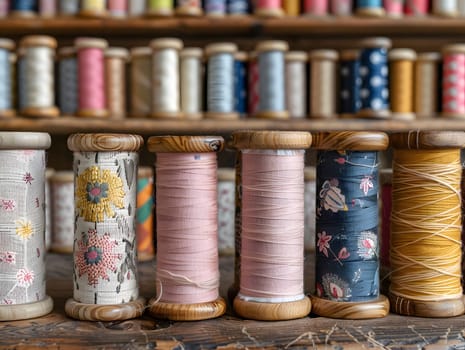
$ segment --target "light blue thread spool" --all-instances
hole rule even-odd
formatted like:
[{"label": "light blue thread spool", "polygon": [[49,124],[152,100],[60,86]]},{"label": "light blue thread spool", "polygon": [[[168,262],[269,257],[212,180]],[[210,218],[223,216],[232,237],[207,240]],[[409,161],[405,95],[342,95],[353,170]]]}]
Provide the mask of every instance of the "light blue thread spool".
[{"label": "light blue thread spool", "polygon": [[381,17],[385,15],[385,11],[383,5],[383,1],[381,0],[357,0],[356,3],[356,14],[360,16],[371,17]]},{"label": "light blue thread spool", "polygon": [[12,0],[11,3],[11,9],[12,13],[14,16],[23,17],[31,17],[36,15],[37,9],[38,8],[37,4],[37,0]]},{"label": "light blue thread spool", "polygon": [[255,116],[263,118],[285,119],[289,118],[289,114],[285,106],[285,53],[288,49],[288,44],[283,41],[263,41],[257,45],[256,50],[258,53],[259,85],[258,89],[259,93],[259,103],[258,110]]},{"label": "light blue thread spool", "polygon": [[14,42],[8,39],[0,39],[0,117],[10,117],[14,116],[14,112],[12,104],[12,67],[10,59],[10,55],[15,46]]},{"label": "light blue thread spool", "polygon": [[235,112],[234,87],[234,55],[237,50],[237,45],[230,43],[219,43],[208,45],[205,49],[205,53],[208,58],[207,71],[207,110],[206,117],[220,119],[236,119],[239,115]]},{"label": "light blue thread spool", "polygon": [[77,0],[60,0],[59,3],[59,11],[60,15],[74,16],[75,15],[79,12],[79,1]]},{"label": "light blue thread spool", "polygon": [[226,13],[226,0],[205,0],[204,4],[204,8],[206,16],[220,17],[224,16]]},{"label": "light blue thread spool", "polygon": [[78,107],[78,77],[77,64],[76,51],[74,47],[62,47],[59,51],[60,60],[58,64],[58,102],[62,115],[67,115],[71,116],[76,115]]},{"label": "light blue thread spool", "polygon": [[250,12],[250,8],[249,1],[247,0],[227,0],[227,10],[228,14],[235,15],[245,15],[249,13]]}]

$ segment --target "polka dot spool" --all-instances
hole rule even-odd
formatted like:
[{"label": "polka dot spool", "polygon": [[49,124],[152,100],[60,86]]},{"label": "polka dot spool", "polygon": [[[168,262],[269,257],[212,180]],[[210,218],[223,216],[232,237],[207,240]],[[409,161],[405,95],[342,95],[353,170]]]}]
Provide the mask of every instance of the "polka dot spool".
[{"label": "polka dot spool", "polygon": [[397,119],[405,119],[410,120],[415,119],[414,106],[414,67],[417,56],[415,51],[410,49],[394,49],[389,52],[389,56],[390,65],[389,69],[390,73],[390,95],[391,117]]},{"label": "polka dot spool", "polygon": [[235,111],[242,117],[247,114],[247,66],[248,56],[246,52],[240,51],[234,55],[234,87]]},{"label": "polka dot spool", "polygon": [[258,110],[254,116],[260,118],[281,119],[285,119],[289,118],[289,114],[286,109],[285,100],[285,54],[288,50],[288,46],[287,42],[270,40],[259,42],[256,47],[258,55],[258,62],[259,76],[258,87],[259,97]]},{"label": "polka dot spool", "polygon": [[144,15],[145,15],[146,7],[146,1],[144,0],[130,0],[128,3],[128,8],[129,16],[132,17],[140,17]]},{"label": "polka dot spool", "polygon": [[422,53],[418,54],[415,66],[415,80],[414,84],[415,98],[415,112],[417,118],[429,118],[435,116],[439,111],[439,84],[441,55],[435,52],[430,52],[428,53]]},{"label": "polka dot spool", "polygon": [[26,101],[20,112],[23,116],[40,117],[55,117],[59,116],[59,111],[55,105],[55,83],[54,68],[55,50],[57,46],[57,42],[54,38],[46,36],[27,36],[20,41],[20,45],[24,51],[24,90]]},{"label": "polka dot spool", "polygon": [[180,76],[181,82],[180,86],[181,92],[181,110],[184,117],[188,119],[201,119],[203,116],[203,84],[204,80],[203,53],[202,49],[198,48],[185,48],[180,53]]},{"label": "polka dot spool", "polygon": [[13,107],[13,88],[12,69],[12,65],[10,61],[10,56],[12,52],[15,48],[15,45],[13,41],[9,39],[0,38],[0,118],[7,118],[15,116],[15,111]]},{"label": "polka dot spool", "polygon": [[281,17],[285,14],[282,8],[282,0],[257,0],[254,5],[254,14],[259,17]]},{"label": "polka dot spool", "polygon": [[28,18],[35,17],[37,14],[37,0],[12,0],[10,3],[10,13],[12,17]]},{"label": "polka dot spool", "polygon": [[252,51],[249,55],[248,70],[248,115],[253,116],[257,113],[259,106],[259,74],[258,59],[258,55],[256,51]]},{"label": "polka dot spool", "polygon": [[455,45],[449,45],[443,48],[442,52],[443,56],[443,70],[442,75],[443,79],[442,86],[442,117],[465,118],[465,45],[457,44]]},{"label": "polka dot spool", "polygon": [[381,17],[385,15],[385,11],[383,7],[383,3],[382,0],[356,0],[355,3],[355,8],[356,8],[355,12],[357,16],[368,17]]},{"label": "polka dot spool", "polygon": [[300,7],[300,1],[298,0],[283,0],[283,2],[282,6],[286,16],[291,16],[295,17],[300,15],[301,11]]},{"label": "polka dot spool", "polygon": [[63,47],[58,50],[58,104],[62,116],[72,116],[76,115],[78,108],[78,77],[77,62],[76,49],[73,47]]},{"label": "polka dot spool", "polygon": [[361,80],[359,72],[360,68],[360,62],[359,58],[360,54],[360,50],[343,50],[340,54],[340,62],[339,66],[340,74],[339,84],[340,88],[339,104],[340,108],[340,118],[353,118],[357,113],[361,106],[360,96]]},{"label": "polka dot spool", "polygon": [[420,16],[418,17],[427,16],[429,13],[429,0],[406,0],[405,5],[405,14],[408,16]]},{"label": "polka dot spool", "polygon": [[286,108],[289,112],[290,118],[305,118],[307,115],[307,72],[306,65],[308,61],[308,55],[302,51],[288,51],[285,56],[285,74],[286,78],[285,82],[286,104]]},{"label": "polka dot spool", "polygon": [[45,260],[45,219],[44,204],[46,153],[51,144],[50,134],[44,133],[18,132],[1,132],[0,159],[0,223],[2,227],[2,244],[0,250],[0,264],[2,271],[0,278],[0,321],[8,321],[35,318],[50,313],[53,307],[53,301],[46,293]]},{"label": "polka dot spool", "polygon": [[360,93],[361,103],[361,107],[357,114],[357,117],[372,118],[386,118],[390,116],[389,98],[388,79],[389,75],[388,60],[388,50],[391,46],[391,41],[386,38],[379,38],[371,38],[363,40],[359,45],[362,47],[360,55],[360,68],[361,88]]},{"label": "polka dot spool", "polygon": [[150,47],[136,47],[131,49],[130,78],[130,116],[140,118],[148,117],[151,113],[152,97],[152,51]]},{"label": "polka dot spool", "polygon": [[74,16],[78,14],[79,10],[79,1],[77,0],[61,0],[57,3],[59,4],[58,8],[60,16]]},{"label": "polka dot spool", "polygon": [[202,5],[200,0],[177,0],[176,3],[176,7],[175,12],[177,16],[199,16],[203,14],[203,12]]},{"label": "polka dot spool", "polygon": [[384,0],[384,5],[386,13],[386,16],[392,18],[399,18],[403,17],[404,11],[404,0]]},{"label": "polka dot spool", "polygon": [[119,18],[123,18],[127,17],[128,13],[128,0],[108,0],[108,13],[110,17]]},{"label": "polka dot spool", "polygon": [[163,17],[172,16],[174,11],[173,8],[173,0],[148,0],[147,2],[147,6],[146,15],[150,17]]},{"label": "polka dot spool", "polygon": [[52,17],[56,16],[57,10],[57,5],[56,0],[39,0],[39,13],[41,17]]},{"label": "polka dot spool", "polygon": [[183,46],[182,40],[171,38],[161,38],[152,40],[150,44],[153,52],[152,61],[152,108],[151,117],[158,118],[181,118],[180,103],[180,88],[179,65],[179,53]]},{"label": "polka dot spool", "polygon": [[330,10],[333,15],[338,16],[348,16],[352,15],[353,4],[353,0],[331,0],[330,3]]},{"label": "polka dot spool", "polygon": [[327,0],[305,0],[304,3],[304,14],[310,16],[319,17],[323,17],[328,15],[329,7],[329,1]]},{"label": "polka dot spool", "polygon": [[105,72],[106,104],[110,118],[117,119],[124,119],[126,116],[126,67],[129,57],[129,53],[127,49],[118,47],[113,47],[105,50],[104,56],[105,66]]},{"label": "polka dot spool", "polygon": [[207,111],[205,116],[208,118],[223,119],[237,119],[239,115],[235,110],[234,77],[234,56],[237,51],[237,46],[232,43],[217,43],[206,46],[205,51],[205,55],[207,58]]},{"label": "polka dot spool", "polygon": [[459,0],[432,0],[432,13],[435,15],[443,17],[457,17],[458,15],[458,1],[461,1]]},{"label": "polka dot spool", "polygon": [[314,50],[309,53],[310,69],[310,117],[315,118],[332,118],[336,116],[336,85],[337,81],[336,66],[339,57],[337,51],[331,50]]},{"label": "polka dot spool", "polygon": [[81,6],[80,10],[79,15],[83,17],[98,18],[104,17],[107,16],[106,4],[105,0],[81,0]]},{"label": "polka dot spool", "polygon": [[211,17],[222,17],[226,15],[227,9],[227,4],[226,0],[206,0],[205,3],[204,8],[205,6],[205,12],[206,16]]}]

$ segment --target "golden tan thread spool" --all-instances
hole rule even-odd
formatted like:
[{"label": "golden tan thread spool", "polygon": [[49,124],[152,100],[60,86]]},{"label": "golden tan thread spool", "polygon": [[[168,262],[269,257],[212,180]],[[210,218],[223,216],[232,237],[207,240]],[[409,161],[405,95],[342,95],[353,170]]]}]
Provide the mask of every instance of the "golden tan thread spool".
[{"label": "golden tan thread spool", "polygon": [[439,65],[441,58],[441,54],[434,52],[427,53],[422,53],[418,54],[415,66],[415,84],[414,88],[415,92],[415,111],[417,119],[424,118],[430,118],[434,116],[438,113],[438,95]]},{"label": "golden tan thread spool", "polygon": [[338,53],[333,50],[314,50],[309,53],[310,69],[310,118],[334,118],[336,115],[336,65],[338,58]]},{"label": "golden tan thread spool", "polygon": [[389,52],[390,70],[390,80],[389,84],[391,112],[392,119],[403,119],[410,120],[415,119],[414,108],[414,66],[416,58],[416,52],[410,49],[394,49]]},{"label": "golden tan thread spool", "polygon": [[136,47],[131,50],[130,77],[130,117],[144,118],[149,116],[151,111],[152,97],[152,51],[150,47]]},{"label": "golden tan thread spool", "polygon": [[202,110],[203,100],[203,80],[204,74],[203,67],[203,51],[199,48],[185,48],[180,53],[180,87],[181,109],[183,116],[187,119],[201,119],[203,116]]},{"label": "golden tan thread spool", "polygon": [[106,103],[110,118],[115,119],[123,119],[126,115],[126,64],[129,57],[129,53],[127,49],[118,47],[112,47],[105,50],[104,58],[105,56],[105,73]]},{"label": "golden tan thread spool", "polygon": [[79,2],[81,3],[81,9],[79,13],[79,16],[84,17],[95,18],[99,18],[107,16],[106,5],[106,1],[104,0],[83,0]]},{"label": "golden tan thread spool", "polygon": [[299,16],[301,11],[300,10],[300,1],[298,0],[283,0],[283,2],[282,6],[286,16]]},{"label": "golden tan thread spool", "polygon": [[392,201],[390,248],[391,274],[390,298],[392,311],[401,314],[424,317],[448,317],[460,315],[465,312],[465,305],[461,283],[461,207],[460,184],[461,176],[460,151],[465,145],[465,132],[411,131],[391,134],[391,144],[394,148],[393,161]]}]

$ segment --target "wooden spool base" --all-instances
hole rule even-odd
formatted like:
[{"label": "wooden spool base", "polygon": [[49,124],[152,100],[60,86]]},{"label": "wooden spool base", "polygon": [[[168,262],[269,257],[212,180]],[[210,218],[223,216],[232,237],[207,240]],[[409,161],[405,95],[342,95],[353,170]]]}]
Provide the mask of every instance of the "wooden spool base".
[{"label": "wooden spool base", "polygon": [[432,301],[427,301],[413,300],[398,296],[391,292],[389,294],[391,311],[398,314],[410,316],[425,317],[434,317],[439,318],[446,317],[450,317],[462,315],[465,313],[465,296],[462,296],[456,299]]},{"label": "wooden spool base", "polygon": [[28,19],[37,17],[37,13],[36,13],[32,11],[21,11],[15,10],[11,12],[10,12],[9,16],[10,16],[13,18],[24,18]]},{"label": "wooden spool base", "polygon": [[165,17],[173,16],[173,10],[169,8],[166,9],[150,10],[147,11],[146,16],[150,18]]},{"label": "wooden spool base", "polygon": [[455,12],[441,12],[437,11],[433,13],[435,14],[433,15],[438,16],[443,18],[452,19],[450,18],[455,18],[459,17],[459,13],[454,11]]},{"label": "wooden spool base", "polygon": [[63,254],[73,254],[73,246],[66,247],[64,246],[55,246],[52,244],[50,248],[50,251],[54,253]]},{"label": "wooden spool base", "polygon": [[225,113],[227,112],[207,112],[205,113],[205,117],[206,119],[223,120],[234,120],[239,119],[239,114],[235,112]]},{"label": "wooden spool base", "polygon": [[16,114],[15,110],[11,109],[6,109],[4,110],[0,110],[0,118],[11,118],[16,116]]},{"label": "wooden spool base", "polygon": [[158,119],[179,119],[182,117],[182,113],[180,112],[159,111],[151,113],[150,117]]},{"label": "wooden spool base", "polygon": [[342,113],[344,114],[339,114],[339,119],[353,119],[357,118],[357,114],[353,113]]},{"label": "wooden spool base", "polygon": [[100,11],[82,10],[79,12],[79,16],[81,17],[90,18],[102,18],[107,17],[108,13],[104,10]]},{"label": "wooden spool base", "polygon": [[284,12],[283,9],[279,8],[259,8],[255,10],[254,14],[259,17],[269,18],[270,17],[282,17],[284,16]]},{"label": "wooden spool base", "polygon": [[443,118],[460,119],[465,119],[465,114],[457,113],[443,113],[445,112],[441,113],[441,117]]},{"label": "wooden spool base", "polygon": [[27,107],[23,109],[22,108],[21,113],[22,115],[28,117],[59,117],[60,113],[60,111],[55,107]]},{"label": "wooden spool base", "polygon": [[138,253],[137,260],[141,262],[150,261],[154,259],[155,258],[155,254],[142,253]]},{"label": "wooden spool base", "polygon": [[202,303],[190,304],[180,304],[160,302],[156,302],[156,297],[150,300],[148,305],[149,313],[153,316],[160,319],[167,319],[175,321],[195,321],[215,318],[224,314],[226,310],[226,303],[224,299],[219,296],[215,301]]},{"label": "wooden spool base", "polygon": [[407,121],[415,120],[416,118],[416,114],[412,112],[410,113],[404,112],[406,113],[391,112],[391,118],[394,120],[409,120]]},{"label": "wooden spool base", "polygon": [[246,301],[237,296],[236,297],[233,304],[235,312],[243,318],[264,321],[275,321],[296,319],[306,317],[311,312],[312,304],[309,297],[305,297],[298,301],[275,303],[271,303]]},{"label": "wooden spool base", "polygon": [[288,111],[258,111],[254,116],[255,118],[266,119],[289,119],[290,116],[289,115]]},{"label": "wooden spool base", "polygon": [[199,112],[200,113],[184,113],[184,118],[187,120],[200,120],[204,117],[203,113]]},{"label": "wooden spool base", "polygon": [[108,110],[105,109],[101,110],[81,109],[79,111],[78,109],[77,115],[78,117],[91,118],[104,118],[109,117],[109,113]]},{"label": "wooden spool base", "polygon": [[24,304],[6,305],[0,305],[0,321],[11,321],[29,319],[40,317],[45,315],[51,312],[53,308],[53,301],[51,297],[47,296],[43,300],[36,302],[28,303]]},{"label": "wooden spool base", "polygon": [[366,302],[338,302],[325,299],[314,296],[311,296],[313,309],[312,312],[320,316],[341,319],[352,319],[356,320],[361,319],[369,319],[385,317],[389,312],[389,300],[384,295],[380,295],[377,300]]},{"label": "wooden spool base", "polygon": [[86,304],[78,302],[73,299],[68,299],[65,305],[65,313],[70,317],[85,321],[121,321],[139,317],[143,314],[145,307],[145,298],[140,297],[136,300],[131,302],[119,304],[98,305],[96,304]]},{"label": "wooden spool base", "polygon": [[391,117],[391,112],[388,110],[383,110],[377,111],[365,109],[366,110],[360,110],[355,116],[358,118],[377,119],[387,119]]},{"label": "wooden spool base", "polygon": [[184,16],[188,17],[195,16],[201,16],[203,13],[202,9],[198,7],[183,6],[185,7],[180,7],[176,8],[175,13],[178,16]]},{"label": "wooden spool base", "polygon": [[356,14],[357,16],[366,17],[381,17],[385,16],[385,10],[382,8],[360,8],[356,10]]}]

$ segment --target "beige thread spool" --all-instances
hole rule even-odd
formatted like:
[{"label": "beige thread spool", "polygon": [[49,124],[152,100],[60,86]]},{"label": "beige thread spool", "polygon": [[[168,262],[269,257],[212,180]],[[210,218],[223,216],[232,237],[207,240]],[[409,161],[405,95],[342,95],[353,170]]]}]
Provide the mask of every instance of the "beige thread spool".
[{"label": "beige thread spool", "polygon": [[336,81],[337,77],[336,70],[336,65],[338,58],[338,53],[333,50],[314,50],[309,53],[310,69],[310,118],[334,118],[336,115]]},{"label": "beige thread spool", "polygon": [[429,118],[435,116],[438,112],[438,90],[439,68],[439,63],[441,59],[441,55],[436,52],[431,52],[425,53],[418,54],[415,69],[415,84],[414,88],[415,92],[415,111],[417,118]]},{"label": "beige thread spool", "polygon": [[457,0],[457,7],[458,15],[461,17],[465,17],[465,0]]},{"label": "beige thread spool", "polygon": [[286,94],[286,108],[289,112],[290,118],[305,118],[307,115],[306,107],[307,99],[306,63],[308,62],[308,55],[302,51],[291,51],[286,53],[285,58],[285,74],[286,78],[285,80],[286,84],[285,88]]},{"label": "beige thread spool", "polygon": [[24,50],[25,75],[24,80],[25,88],[26,104],[21,111],[21,115],[32,117],[59,117],[59,109],[54,105],[55,101],[54,64],[55,50],[57,46],[57,42],[54,38],[47,36],[27,36],[21,40],[20,45]]},{"label": "beige thread spool", "polygon": [[115,47],[106,49],[104,56],[105,58],[105,77],[106,81],[105,85],[106,91],[106,103],[110,118],[117,119],[124,119],[126,115],[126,66],[129,56],[128,50],[124,48]]},{"label": "beige thread spool", "polygon": [[106,6],[105,0],[82,0],[81,3],[81,9],[79,13],[80,16],[84,17],[95,18],[99,18],[107,16]]},{"label": "beige thread spool", "polygon": [[203,78],[204,74],[203,67],[203,51],[199,48],[185,48],[180,53],[180,79],[181,83],[180,85],[181,109],[184,117],[188,119],[201,119],[203,116],[202,110],[203,100]]},{"label": "beige thread spool", "polygon": [[410,49],[394,49],[389,52],[389,56],[390,65],[389,69],[390,73],[390,101],[392,116],[395,119],[403,119],[410,120],[415,119],[414,106],[414,65],[416,58],[416,52]]},{"label": "beige thread spool", "polygon": [[130,98],[131,102],[130,117],[143,118],[150,116],[152,101],[152,51],[150,47],[136,47],[131,49],[130,78]]},{"label": "beige thread spool", "polygon": [[158,118],[180,118],[182,115],[180,109],[180,103],[179,52],[183,47],[183,43],[181,40],[172,38],[162,38],[152,40],[150,44],[153,51],[152,64],[152,110],[151,117]]}]

